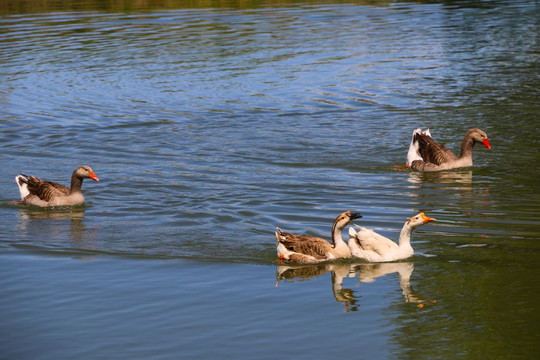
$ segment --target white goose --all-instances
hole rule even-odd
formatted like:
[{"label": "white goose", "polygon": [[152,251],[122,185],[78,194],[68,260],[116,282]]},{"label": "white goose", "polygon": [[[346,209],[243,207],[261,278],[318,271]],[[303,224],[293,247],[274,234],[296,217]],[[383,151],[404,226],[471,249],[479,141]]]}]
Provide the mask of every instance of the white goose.
[{"label": "white goose", "polygon": [[428,217],[423,213],[419,213],[406,221],[400,233],[399,240],[399,244],[371,230],[364,227],[358,227],[358,232],[352,227],[349,228],[349,246],[353,256],[372,262],[385,262],[403,259],[410,257],[415,253],[410,243],[410,238],[411,234],[414,229],[436,219]]},{"label": "white goose", "polygon": [[73,172],[71,179],[71,184],[70,188],[54,182],[45,181],[35,177],[21,174],[15,177],[20,192],[21,200],[21,204],[31,205],[41,207],[66,206],[76,206],[83,205],[85,201],[81,190],[83,179],[89,178],[95,181],[100,181],[94,173],[92,169],[88,166],[82,165]]},{"label": "white goose", "polygon": [[435,171],[465,167],[469,167],[473,165],[472,153],[475,143],[482,143],[486,148],[491,149],[486,133],[479,129],[475,128],[468,131],[462,141],[460,157],[458,158],[454,153],[444,146],[434,141],[429,130],[423,131],[419,127],[413,133],[411,142],[408,153],[406,167],[419,171]]},{"label": "white goose", "polygon": [[339,215],[335,220],[332,227],[332,244],[322,238],[308,235],[294,235],[283,231],[278,227],[275,233],[277,241],[277,252],[279,259],[297,263],[317,263],[329,260],[341,258],[351,258],[351,251],[342,238],[342,231],[352,220],[361,218],[361,214],[348,211]]}]

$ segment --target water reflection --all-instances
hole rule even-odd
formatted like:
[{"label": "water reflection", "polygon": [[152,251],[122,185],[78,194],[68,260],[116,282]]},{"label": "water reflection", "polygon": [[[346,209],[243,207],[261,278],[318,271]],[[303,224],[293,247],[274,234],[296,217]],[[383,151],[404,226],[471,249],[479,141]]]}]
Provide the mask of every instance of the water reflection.
[{"label": "water reflection", "polygon": [[23,220],[42,219],[70,219],[80,221],[84,218],[85,212],[85,207],[75,208],[58,209],[52,210],[48,209],[26,208],[21,207],[19,210],[19,218]]},{"label": "water reflection", "polygon": [[428,304],[437,302],[434,300],[428,300],[421,296],[415,291],[410,283],[410,279],[414,268],[413,262],[396,262],[392,263],[371,263],[357,264],[352,266],[353,272],[356,273],[360,283],[369,283],[374,282],[377,277],[380,277],[397,272],[399,276],[399,283],[406,302],[409,303]]},{"label": "water reflection", "polygon": [[[439,218],[454,222],[460,221],[464,218],[472,218],[476,217],[484,219],[490,217],[491,201],[491,185],[481,185],[485,183],[485,178],[478,174],[475,175],[475,182],[473,182],[473,169],[468,170],[446,171],[429,173],[415,172],[411,172],[407,174],[407,181],[413,186],[409,186],[410,192],[410,196],[416,199],[415,204],[417,208],[427,210],[434,208],[446,214]],[[452,218],[452,214],[459,214],[461,219],[456,217]],[[449,225],[442,222],[439,225],[444,227]]]},{"label": "water reflection", "polygon": [[[85,207],[76,208],[56,209],[55,210],[45,209],[19,208],[17,230],[19,233],[24,234],[27,239],[32,242],[41,240],[45,234],[48,239],[54,239],[55,242],[63,242],[63,240],[74,244],[79,249],[95,249],[94,242],[88,238],[85,223],[84,225]],[[65,247],[65,244],[60,246]]]},{"label": "water reflection", "polygon": [[451,189],[472,190],[472,170],[468,170],[466,171],[451,171],[429,172],[409,172],[407,180],[410,183],[418,187],[425,183],[438,184],[443,184],[445,189]]},{"label": "water reflection", "polygon": [[342,303],[345,307],[344,312],[357,311],[359,308],[359,297],[353,289],[349,288],[343,288],[343,279],[357,277],[359,281],[357,287],[364,283],[370,283],[374,282],[376,278],[397,272],[399,276],[399,285],[402,290],[406,303],[414,303],[421,307],[436,303],[436,300],[429,300],[424,298],[415,291],[410,283],[410,279],[415,265],[411,262],[395,262],[393,263],[362,263],[354,264],[342,263],[307,265],[278,265],[276,269],[276,288],[281,281],[292,282],[307,281],[325,274],[331,272],[332,291],[336,301]]},{"label": "water reflection", "polygon": [[344,278],[351,275],[351,264],[341,263],[335,263],[333,264],[299,265],[278,265],[276,271],[276,287],[278,286],[280,281],[285,280],[289,282],[306,281],[325,274],[331,272],[332,290],[335,300],[341,302],[345,307],[345,311],[356,311],[359,307],[357,299],[352,289],[343,288],[342,284]]}]

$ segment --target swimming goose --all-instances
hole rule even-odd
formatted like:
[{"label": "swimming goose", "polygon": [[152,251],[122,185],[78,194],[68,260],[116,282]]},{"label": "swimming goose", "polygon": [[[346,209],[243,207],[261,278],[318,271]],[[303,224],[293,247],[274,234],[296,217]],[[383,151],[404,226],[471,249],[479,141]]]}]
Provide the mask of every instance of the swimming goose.
[{"label": "swimming goose", "polygon": [[406,221],[401,231],[399,238],[399,244],[371,230],[364,227],[358,227],[358,232],[352,227],[349,228],[349,246],[353,256],[372,262],[385,262],[398,260],[407,258],[412,256],[414,251],[410,243],[410,237],[413,230],[418,227],[436,219],[428,217],[423,213],[419,213]]},{"label": "swimming goose", "polygon": [[275,233],[277,241],[277,253],[280,259],[298,263],[315,263],[340,258],[351,258],[351,252],[349,248],[342,238],[342,231],[351,221],[362,217],[359,213],[355,213],[348,211],[339,215],[335,220],[332,227],[332,243],[318,237],[307,235],[294,235],[283,231],[278,227]]},{"label": "swimming goose", "polygon": [[21,196],[21,204],[31,205],[41,207],[66,206],[76,206],[84,204],[84,198],[81,189],[83,179],[89,178],[95,181],[100,181],[89,166],[81,166],[73,172],[71,179],[71,187],[69,188],[63,185],[53,182],[45,181],[35,177],[21,174],[15,177]]},{"label": "swimming goose", "polygon": [[486,148],[491,149],[486,133],[479,129],[475,128],[468,131],[464,137],[461,147],[461,153],[459,158],[443,145],[439,144],[432,139],[429,129],[424,132],[419,128],[413,132],[408,154],[406,167],[419,171],[436,171],[464,167],[468,167],[473,166],[472,153],[475,143],[482,143]]}]

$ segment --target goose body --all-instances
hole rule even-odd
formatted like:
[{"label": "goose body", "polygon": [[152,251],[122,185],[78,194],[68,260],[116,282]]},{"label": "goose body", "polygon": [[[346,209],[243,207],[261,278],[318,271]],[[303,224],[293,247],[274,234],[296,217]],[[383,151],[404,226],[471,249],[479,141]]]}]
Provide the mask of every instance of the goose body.
[{"label": "goose body", "polygon": [[81,166],[73,172],[71,179],[71,184],[70,188],[54,182],[44,180],[31,176],[21,174],[15,177],[16,182],[19,188],[21,199],[21,204],[31,205],[41,207],[68,206],[76,206],[83,205],[85,200],[81,190],[83,179],[89,178],[95,181],[100,181],[89,166]]},{"label": "goose body", "polygon": [[473,165],[472,154],[475,143],[482,143],[486,148],[491,149],[486,133],[477,128],[469,130],[464,137],[461,146],[461,152],[459,158],[451,151],[444,146],[434,141],[429,130],[423,131],[419,128],[414,131],[412,137],[407,158],[407,163],[406,167],[419,171],[436,171],[464,167],[469,167]]},{"label": "goose body", "polygon": [[349,248],[342,238],[342,231],[353,219],[361,218],[360,214],[348,211],[339,215],[335,220],[332,227],[332,244],[319,237],[307,235],[296,235],[285,232],[278,228],[275,233],[277,242],[277,252],[279,259],[297,263],[316,263],[341,258],[351,258],[351,252]]},{"label": "goose body", "polygon": [[371,230],[364,227],[358,227],[358,231],[351,227],[349,229],[349,246],[353,256],[372,262],[385,262],[405,259],[410,257],[415,253],[410,243],[410,238],[411,234],[414,229],[431,221],[435,221],[435,219],[428,217],[423,213],[419,213],[406,221],[400,233],[399,242],[397,243]]}]

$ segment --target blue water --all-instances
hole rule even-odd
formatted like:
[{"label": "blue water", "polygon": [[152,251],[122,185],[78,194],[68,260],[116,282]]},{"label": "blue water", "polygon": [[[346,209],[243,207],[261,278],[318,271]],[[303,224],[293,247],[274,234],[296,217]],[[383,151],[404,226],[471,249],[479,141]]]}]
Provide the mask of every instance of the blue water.
[{"label": "blue water", "polygon": [[[353,4],[318,3],[228,3],[222,7],[126,3],[129,7],[103,6],[85,0],[74,8],[62,4],[14,6],[15,1],[0,5],[0,235],[0,355],[7,359],[107,358],[233,358],[238,359],[363,357],[377,359],[466,358],[532,358],[537,353],[540,240],[539,146],[540,84],[538,59],[539,9],[535,2],[520,1]],[[404,262],[372,266],[354,260],[292,269],[277,264],[274,228],[329,238],[333,219],[344,210],[357,210],[364,216],[358,222],[396,240],[404,221],[421,210],[438,220],[413,233],[414,257]],[[464,133],[474,126],[486,131],[493,150],[475,147],[473,168],[425,175],[403,171],[411,133],[416,127],[430,128],[434,138],[457,152]],[[11,204],[19,198],[14,176],[23,173],[67,184],[72,171],[81,164],[91,165],[101,182],[84,181],[85,208],[47,211]]]}]

